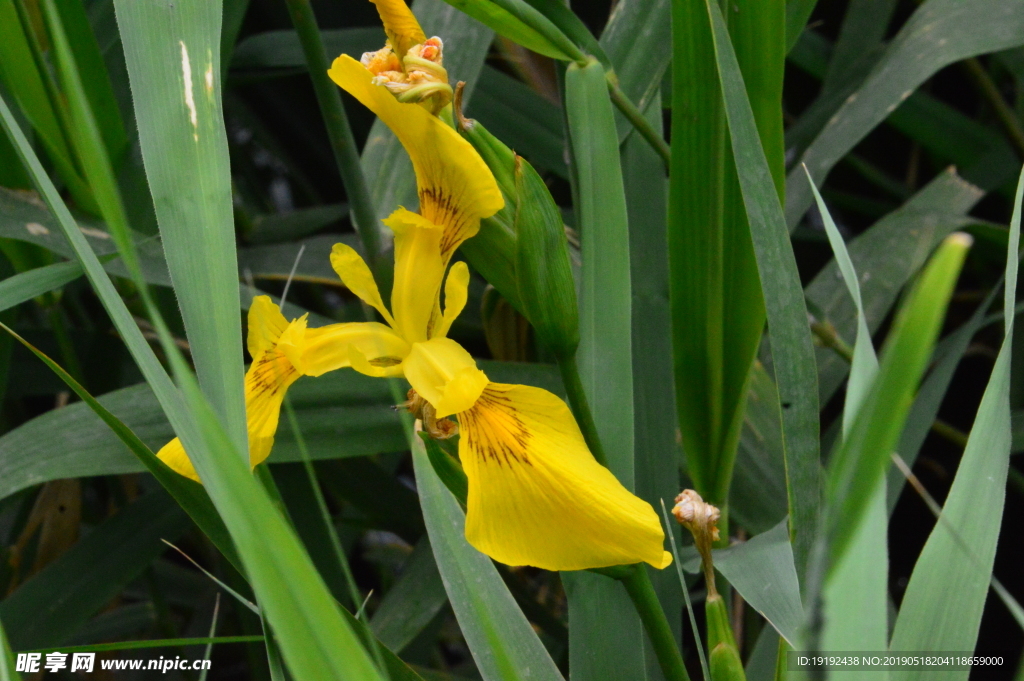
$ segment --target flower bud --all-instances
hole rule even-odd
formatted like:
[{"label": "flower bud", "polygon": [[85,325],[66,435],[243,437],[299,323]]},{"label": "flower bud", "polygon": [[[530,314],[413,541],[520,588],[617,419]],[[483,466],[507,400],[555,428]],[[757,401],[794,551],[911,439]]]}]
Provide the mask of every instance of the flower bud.
[{"label": "flower bud", "polygon": [[522,311],[534,327],[538,340],[550,349],[559,360],[573,357],[579,344],[579,334],[577,300],[564,225],[561,214],[542,178],[526,160],[517,156],[514,172],[517,203],[515,219],[516,241],[516,273]]}]

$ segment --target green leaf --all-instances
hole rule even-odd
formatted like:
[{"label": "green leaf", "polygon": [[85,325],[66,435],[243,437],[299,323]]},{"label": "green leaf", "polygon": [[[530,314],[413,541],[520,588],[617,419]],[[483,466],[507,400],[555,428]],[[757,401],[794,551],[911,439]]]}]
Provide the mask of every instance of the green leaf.
[{"label": "green leaf", "polygon": [[[0,237],[13,239],[39,245],[58,255],[74,258],[76,250],[62,235],[60,223],[33,192],[15,191],[0,187]],[[167,286],[171,285],[160,242],[132,231],[131,239],[136,244],[143,275],[147,282]],[[99,256],[109,255],[118,251],[105,223],[76,214],[74,221],[92,251]],[[123,261],[119,259],[103,259],[103,269],[113,274],[124,277],[130,276]]]},{"label": "green leaf", "polygon": [[[248,240],[255,244],[276,243],[296,240],[309,235],[323,228],[340,221],[349,214],[347,204],[331,204],[296,210],[286,213],[259,216],[253,222],[253,229],[248,235]],[[240,267],[242,258],[239,253]]]},{"label": "green leaf", "polygon": [[8,309],[49,291],[60,288],[82,276],[83,270],[77,262],[62,262],[34,269],[12,276],[0,281],[0,311]]},{"label": "green leaf", "polygon": [[[668,188],[661,159],[645,140],[634,134],[627,139],[622,152],[623,177],[630,227],[629,236],[632,300],[632,359],[634,394],[635,493],[658,509],[662,499],[671,501],[680,490],[679,471],[681,452],[676,440],[676,414],[672,367],[671,325],[668,290],[668,255],[665,248],[667,196]],[[665,613],[681,613],[684,601],[673,569],[648,572]],[[661,128],[662,103],[659,95],[655,95],[646,112],[649,121],[659,132]],[[645,638],[645,653],[649,669],[656,679],[660,671],[653,651]],[[675,640],[681,640],[681,618],[669,617]],[[680,540],[682,527],[673,522],[667,528]]]},{"label": "green leaf", "polygon": [[[850,542],[850,547],[832,571],[823,591],[823,608],[824,626],[821,635],[821,651],[885,650],[888,637],[888,573],[886,481],[883,475],[868,492],[871,498],[863,517]],[[844,438],[851,430],[857,415],[875,381],[879,368],[864,310],[859,278],[841,235],[816,187],[811,187],[841,274],[856,309],[857,329],[842,417],[842,430]]]},{"label": "green leaf", "polygon": [[434,556],[461,629],[481,675],[485,681],[517,680],[528,674],[531,679],[562,680],[561,676],[541,642],[506,587],[491,560],[467,544],[464,535],[465,518],[462,510],[434,472],[422,443],[417,436],[412,442],[413,461],[419,494]]},{"label": "green leaf", "polygon": [[819,479],[817,380],[803,294],[792,248],[769,163],[761,146],[754,116],[746,95],[742,76],[718,7],[708,2],[705,7],[711,22],[718,72],[743,201],[746,208],[766,309],[774,372],[781,406],[791,531],[798,574],[803,576],[817,522]]},{"label": "green leaf", "polygon": [[370,627],[383,644],[392,650],[400,653],[433,619],[449,600],[427,537],[423,537],[404,564],[399,579],[385,594],[370,621]]},{"label": "green leaf", "polygon": [[[580,330],[581,340],[578,356],[579,371],[609,468],[629,490],[635,488],[633,399],[631,281],[628,220],[615,122],[602,66],[593,60],[584,67],[570,64],[565,77],[565,104],[573,157],[571,169],[576,178],[576,208],[581,236]],[[640,679],[644,669],[643,632],[635,610],[623,588],[612,580],[590,573],[562,573],[569,602],[570,636],[570,666],[577,679]]]},{"label": "green leaf", "polygon": [[[1024,20],[1020,0],[989,0],[966,4],[956,0],[929,0],[918,8],[892,41],[863,85],[840,108],[802,156],[814,181],[820,184],[838,161],[906,99],[922,83],[946,65],[974,55],[1010,48],[1024,43]],[[787,185],[786,212],[788,225],[795,227],[813,200],[806,184],[792,181],[792,173]]]},{"label": "green leaf", "polygon": [[548,19],[539,11],[522,0],[444,0],[449,4],[490,28],[497,33],[514,42],[542,55],[561,60],[570,60],[574,53],[578,54],[579,50],[574,50],[572,42]]},{"label": "green leaf", "polygon": [[160,490],[143,496],[94,529],[59,558],[45,567],[0,603],[0,617],[11,632],[11,645],[16,651],[59,645],[113,598],[166,548],[161,539],[174,539],[188,527],[188,519],[171,497]]},{"label": "green leaf", "polygon": [[16,667],[15,658],[10,646],[2,623],[0,623],[0,681],[21,681],[21,675],[15,671]]},{"label": "green leaf", "polygon": [[787,52],[793,47],[805,27],[810,16],[818,0],[787,0],[786,5],[786,42]]},{"label": "green leaf", "polygon": [[[306,68],[306,61],[296,30],[275,30],[250,35],[236,45],[232,54],[231,70],[276,69],[287,69]],[[379,49],[386,39],[383,29],[378,27],[360,27],[320,31],[327,58],[332,59],[341,54],[359,55],[365,52]]]},{"label": "green leaf", "polygon": [[95,643],[79,646],[65,646],[46,648],[38,648],[27,652],[97,652],[189,646],[193,645],[235,643],[263,641],[265,637],[253,635],[246,635],[242,636],[180,638],[125,641],[112,643]]},{"label": "green leaf", "polygon": [[565,144],[561,113],[558,106],[549,101],[524,84],[495,69],[485,65],[471,104],[466,113],[480,120],[492,134],[529,159],[537,167],[549,170],[564,178],[568,178],[568,171],[564,157]]},{"label": "green leaf", "polygon": [[[608,55],[621,89],[640,111],[648,112],[655,97],[660,93],[661,84],[672,57],[671,51],[667,47],[671,41],[671,19],[670,12],[671,0],[638,0],[631,2],[620,2],[616,4],[600,37],[600,43]],[[620,143],[633,129],[632,125],[619,110],[615,114]]]},{"label": "green leaf", "polygon": [[[759,534],[746,541],[725,549],[717,549],[713,551],[714,566],[744,598],[757,611],[786,639],[792,641],[797,640],[804,618],[799,585],[786,523],[781,522],[770,530]],[[684,569],[692,573],[698,573],[701,569],[700,557],[693,548],[683,553]]]},{"label": "green leaf", "polygon": [[[673,143],[669,213],[669,257],[678,420],[688,471],[698,492],[710,503],[726,509],[751,368],[763,334],[765,311],[758,268],[728,135],[724,105],[715,66],[715,44],[701,3],[678,3],[674,14]],[[749,101],[758,105],[753,115],[759,129],[755,134],[769,150],[774,178],[783,179],[780,103],[781,94],[782,44],[782,5],[781,1],[741,3],[739,13],[729,13],[739,64]]]},{"label": "green leaf", "polygon": [[[891,645],[893,651],[917,650],[928,651],[974,649],[990,582],[1003,510],[1011,437],[1009,394],[1011,351],[1013,340],[1024,172],[1022,172],[1015,199],[1007,256],[1004,301],[1005,332],[1002,345],[980,405],[962,458],[939,520],[928,539],[911,576],[894,629]],[[967,679],[969,670],[940,672],[942,679]],[[920,672],[911,672],[905,678],[920,678]],[[936,593],[945,594],[945,598],[934,598]]]},{"label": "green leaf", "polygon": [[201,385],[225,423],[236,450],[247,452],[243,386],[242,345],[229,162],[220,95],[220,3],[181,5],[114,1],[132,89],[142,155],[160,229],[165,254]]},{"label": "green leaf", "polygon": [[846,437],[830,459],[824,498],[828,511],[824,526],[830,567],[837,565],[848,547],[874,494],[875,489],[889,464],[889,454],[895,447],[939,330],[949,298],[971,241],[969,236],[958,232],[943,241],[916,283],[899,313],[886,343],[878,376]]},{"label": "green leaf", "polygon": [[[904,286],[924,264],[928,256],[941,241],[953,231],[970,223],[967,213],[983,197],[983,192],[950,169],[940,174],[902,206],[877,222],[848,244],[851,262],[859,274],[863,304],[869,330],[873,333],[880,327]],[[841,339],[852,339],[856,332],[856,309],[839,275],[836,263],[832,261],[824,267],[806,288],[807,299],[819,320],[833,325]],[[819,399],[823,405],[829,400],[841,384],[848,370],[848,362],[830,348],[818,348],[816,352],[819,372]]]}]

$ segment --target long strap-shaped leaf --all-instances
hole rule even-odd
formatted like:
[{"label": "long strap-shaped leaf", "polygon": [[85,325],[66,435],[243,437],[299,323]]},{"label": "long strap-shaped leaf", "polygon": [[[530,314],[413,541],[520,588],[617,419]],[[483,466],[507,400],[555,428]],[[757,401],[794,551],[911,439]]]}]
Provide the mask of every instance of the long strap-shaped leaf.
[{"label": "long strap-shaped leaf", "polygon": [[[798,574],[803,577],[817,523],[820,470],[818,443],[819,432],[816,369],[802,288],[783,213],[746,93],[742,77],[718,4],[704,0],[711,23],[718,70],[734,156],[756,256],[766,308],[774,371],[780,397],[792,540]],[[694,0],[675,0],[679,3]]]},{"label": "long strap-shaped leaf", "polygon": [[[1024,171],[1017,188],[1007,253],[1004,302],[1004,340],[978,410],[970,436],[940,518],[923,549],[910,579],[892,637],[891,649],[895,651],[972,650],[975,645],[988,590],[1002,518],[1011,439],[1009,387],[1019,249]],[[970,670],[942,671],[927,677],[946,679],[967,679]],[[904,672],[901,678],[914,679],[924,677],[920,671]]]},{"label": "long strap-shaped leaf", "polygon": [[178,351],[164,333],[164,349],[176,365],[178,378],[189,390],[189,403],[202,419],[198,421],[186,407],[181,394],[167,375],[90,247],[18,125],[5,101],[0,97],[0,123],[13,142],[21,160],[75,252],[92,285],[188,451],[193,453],[199,474],[232,535],[262,606],[278,624],[277,632],[287,661],[299,678],[328,680],[351,672],[359,678],[379,679],[364,650],[353,636],[296,537],[254,478],[206,403]]},{"label": "long strap-shaped leaf", "polygon": [[21,676],[16,670],[16,663],[5,633],[2,623],[0,623],[0,681],[20,681]]},{"label": "long strap-shaped leaf", "polygon": [[170,274],[181,311],[200,384],[226,426],[237,451],[246,451],[241,327],[229,158],[221,105],[220,32],[222,2],[117,2],[115,7],[131,85],[143,159]]},{"label": "long strap-shaped leaf", "polygon": [[[628,489],[634,489],[634,435],[631,324],[631,281],[627,211],[614,117],[601,65],[593,60],[586,68],[571,64],[566,73],[566,110],[572,149],[572,170],[576,177],[582,250],[579,369],[610,469]],[[639,617],[620,584],[593,573],[562,573],[569,601],[570,641],[570,664],[575,679],[644,678],[643,634]]]},{"label": "long strap-shaped leaf", "polygon": [[[886,492],[886,483],[884,475],[869,492],[871,499],[851,542],[851,546],[835,568],[824,589],[824,630],[822,634],[822,649],[839,651],[856,650],[882,650],[886,649],[888,630],[888,570]],[[841,235],[816,187],[812,186],[812,190],[840,271],[857,311],[857,332],[847,388],[842,421],[844,436],[850,432],[857,414],[878,374],[879,366],[866,318],[858,276]]]},{"label": "long strap-shaped leaf", "polygon": [[435,559],[455,614],[480,673],[485,681],[515,681],[526,678],[542,681],[561,681],[562,677],[536,634],[511,595],[490,559],[469,545],[465,539],[465,516],[458,503],[439,478],[430,462],[423,441],[415,435],[411,440],[415,473],[421,505]]},{"label": "long strap-shaped leaf", "polygon": [[[930,0],[919,7],[893,40],[859,90],[847,99],[803,155],[802,159],[815,181],[821,183],[833,166],[864,137],[890,114],[926,80],[944,66],[970,56],[1014,47],[1024,43],[1024,0]],[[803,182],[791,181],[787,183],[786,214],[789,225],[794,228],[812,202],[811,193]],[[801,170],[795,169],[790,176],[790,181]]]}]

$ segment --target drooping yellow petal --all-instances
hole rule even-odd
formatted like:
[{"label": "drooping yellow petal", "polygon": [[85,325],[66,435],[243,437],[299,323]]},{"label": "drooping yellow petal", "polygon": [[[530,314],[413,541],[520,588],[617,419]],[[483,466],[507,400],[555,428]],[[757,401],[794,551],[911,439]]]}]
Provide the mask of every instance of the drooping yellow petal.
[{"label": "drooping yellow petal", "polygon": [[430,331],[438,315],[438,299],[446,263],[441,254],[440,245],[443,234],[443,228],[430,222],[421,216],[403,208],[399,208],[383,221],[395,234],[394,246],[395,252],[394,282],[391,299],[396,331],[410,343],[428,340]]},{"label": "drooping yellow petal", "polygon": [[[254,467],[266,459],[271,451],[279,420],[280,410],[286,391],[301,375],[283,352],[275,347],[260,353],[250,366],[245,377],[245,397],[250,465]],[[179,440],[175,438],[158,452],[158,457],[178,473],[197,481],[201,481]]]},{"label": "drooping yellow petal", "polygon": [[400,62],[404,57],[408,50],[415,45],[425,43],[426,36],[412,12],[403,0],[371,0],[375,5],[383,23],[385,31]]},{"label": "drooping yellow petal", "polygon": [[443,317],[432,332],[432,337],[445,337],[449,331],[452,324],[465,307],[468,297],[468,286],[470,277],[468,267],[464,262],[460,261],[451,266],[445,285],[445,305]]},{"label": "drooping yellow petal", "polygon": [[350,366],[363,373],[374,376],[401,376],[401,363],[409,351],[409,345],[388,326],[375,322],[354,322],[329,325],[307,330],[305,351],[301,359],[302,373],[309,376],[319,376],[327,372]]},{"label": "drooping yellow petal", "polygon": [[476,367],[476,363],[465,349],[454,341],[446,338],[436,338],[428,341],[413,344],[409,354],[403,364],[403,373],[415,391],[435,408],[437,419],[471,408],[489,382],[485,374]]},{"label": "drooping yellow petal", "polygon": [[250,355],[255,359],[259,355],[275,346],[288,324],[279,307],[273,302],[269,296],[263,295],[254,297],[248,313],[248,333],[247,344]]},{"label": "drooping yellow petal", "polygon": [[411,158],[416,175],[420,202],[419,213],[430,222],[444,227],[444,236],[441,243],[442,255],[447,257],[466,239],[477,233],[480,219],[492,215],[502,208],[504,201],[492,173],[472,146],[447,124],[417,104],[399,102],[386,88],[372,83],[372,74],[361,64],[347,55],[342,55],[335,60],[328,74],[335,82],[375,113],[397,136]]},{"label": "drooping yellow petal", "polygon": [[671,555],[663,549],[664,535],[661,524],[651,505],[627,491],[611,472],[594,460],[566,404],[556,396],[539,388],[490,383],[470,410],[458,414],[460,429],[460,457],[469,481],[465,536],[471,545],[500,562],[512,565],[529,565],[551,570],[575,570],[645,562],[659,569],[671,564]]},{"label": "drooping yellow petal", "polygon": [[201,483],[201,481],[194,467],[185,452],[179,438],[176,437],[158,450],[157,457],[166,464],[174,471],[186,477]]},{"label": "drooping yellow petal", "polygon": [[342,243],[337,243],[332,248],[330,259],[333,268],[347,288],[369,305],[377,309],[390,324],[394,324],[392,317],[384,304],[373,276],[368,266],[361,256],[351,247]]}]

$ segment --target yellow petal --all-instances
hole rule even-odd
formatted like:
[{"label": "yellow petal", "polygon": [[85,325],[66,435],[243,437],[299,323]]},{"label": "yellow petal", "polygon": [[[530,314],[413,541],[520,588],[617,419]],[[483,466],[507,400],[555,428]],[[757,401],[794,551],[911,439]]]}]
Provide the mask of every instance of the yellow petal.
[{"label": "yellow petal", "polygon": [[439,317],[438,302],[440,289],[446,264],[439,248],[444,230],[421,216],[400,207],[383,222],[395,232],[395,265],[391,304],[394,315],[396,331],[410,343],[428,340],[434,320]]},{"label": "yellow petal", "polygon": [[248,333],[247,344],[250,355],[255,359],[259,355],[275,346],[288,324],[279,307],[267,295],[255,296],[248,312]]},{"label": "yellow petal", "polygon": [[385,31],[392,46],[400,61],[404,58],[407,51],[416,44],[421,44],[426,41],[426,37],[416,18],[403,0],[371,0],[375,5],[383,23]]},{"label": "yellow petal", "polygon": [[158,458],[179,474],[196,481],[201,483],[201,481],[194,467],[186,454],[184,449],[179,439],[175,438],[162,447],[157,454]]},{"label": "yellow petal", "polygon": [[303,358],[306,346],[307,321],[308,313],[290,323],[281,334],[276,345],[276,350],[284,355],[300,375],[306,374],[303,368]]},{"label": "yellow petal", "polygon": [[415,391],[434,407],[439,418],[470,409],[487,385],[488,380],[467,351],[454,341],[446,338],[437,338],[414,344],[403,364],[404,374]]},{"label": "yellow petal", "polygon": [[587,448],[568,406],[556,396],[539,388],[490,383],[471,410],[458,414],[460,429],[460,457],[469,481],[465,536],[471,545],[500,562],[512,565],[529,565],[551,570],[576,570],[644,562],[661,569],[671,563],[671,554],[663,550],[664,536],[661,524],[651,505],[627,491],[609,470],[597,463]]},{"label": "yellow petal", "polygon": [[264,354],[259,360],[252,363],[245,377],[245,394],[250,463],[253,467],[265,460],[270,454],[279,420],[280,410],[287,388],[301,376],[283,352],[276,349]]},{"label": "yellow petal", "polygon": [[351,247],[342,243],[338,243],[333,246],[330,258],[333,268],[347,288],[369,305],[378,310],[388,323],[393,324],[393,320],[390,313],[384,305],[376,283],[368,266],[361,256]]},{"label": "yellow petal", "polygon": [[[375,322],[355,322],[336,324],[307,330],[305,350],[301,360],[304,375],[315,376],[344,367],[351,366],[362,373],[375,376],[390,376],[401,375],[401,362],[409,351],[409,345],[388,326]],[[353,352],[358,358],[353,362]]]},{"label": "yellow petal", "polygon": [[465,307],[468,297],[468,286],[470,277],[468,267],[463,261],[455,263],[450,270],[445,285],[445,307],[443,317],[431,335],[435,337],[445,337],[449,331],[452,324]]},{"label": "yellow petal", "polygon": [[448,257],[466,239],[477,233],[480,219],[492,215],[502,208],[504,201],[491,171],[470,144],[444,122],[416,103],[400,103],[385,87],[372,84],[372,74],[361,64],[347,55],[342,55],[335,60],[328,74],[334,81],[377,115],[397,136],[411,158],[416,175],[420,202],[419,213],[429,221],[443,227],[442,255]]}]

